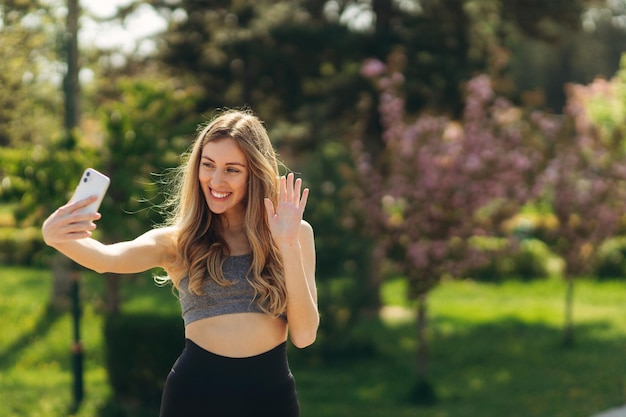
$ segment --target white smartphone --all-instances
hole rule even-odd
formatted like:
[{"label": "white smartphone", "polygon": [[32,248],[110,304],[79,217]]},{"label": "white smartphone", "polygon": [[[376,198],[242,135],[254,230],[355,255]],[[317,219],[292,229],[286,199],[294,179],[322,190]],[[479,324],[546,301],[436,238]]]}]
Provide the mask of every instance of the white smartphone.
[{"label": "white smartphone", "polygon": [[70,202],[75,202],[89,197],[94,195],[98,195],[98,199],[84,208],[80,210],[80,212],[87,213],[96,213],[100,206],[108,188],[110,181],[110,179],[105,175],[92,168],[87,168],[82,175],[80,181],[75,190]]}]

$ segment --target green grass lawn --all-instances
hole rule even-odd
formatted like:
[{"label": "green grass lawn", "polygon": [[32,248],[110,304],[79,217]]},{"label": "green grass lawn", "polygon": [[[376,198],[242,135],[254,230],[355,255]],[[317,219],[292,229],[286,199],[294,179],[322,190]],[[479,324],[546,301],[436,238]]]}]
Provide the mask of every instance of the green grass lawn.
[{"label": "green grass lawn", "polygon": [[[388,283],[383,290],[383,298],[387,307],[383,319],[364,322],[354,331],[374,342],[378,355],[340,358],[324,365],[307,357],[306,350],[293,355],[292,369],[296,377],[302,408],[302,417],[423,417],[587,417],[596,412],[626,403],[626,282],[577,282],[575,300],[576,344],[571,350],[559,347],[565,286],[558,279],[526,283],[482,284],[467,282],[445,282],[433,291],[429,300],[431,356],[430,370],[439,398],[435,406],[419,407],[406,401],[413,381],[413,356],[416,345],[410,305],[404,298],[405,287],[401,279]],[[72,400],[71,392],[70,349],[72,331],[70,313],[56,313],[47,309],[51,278],[49,271],[0,266],[3,291],[0,300],[0,417],[68,416]],[[84,274],[82,331],[86,354],[85,369],[85,399],[76,417],[110,417],[101,409],[109,402],[110,394],[104,362],[101,314],[99,310],[103,279],[92,274]],[[141,281],[129,279],[124,287],[125,309],[178,313],[177,302],[168,288],[156,288],[148,278]]]},{"label": "green grass lawn", "polygon": [[[57,313],[47,308],[50,292],[51,274],[47,271],[1,266],[0,277],[3,290],[0,296],[0,321],[2,330],[0,334],[0,416],[12,417],[67,416],[72,402],[72,379],[70,371],[71,363],[72,322],[69,313]],[[86,352],[85,369],[86,400],[79,416],[97,416],[99,408],[106,400],[110,392],[103,363],[101,316],[96,314],[92,305],[85,303],[83,313],[82,337]]]}]

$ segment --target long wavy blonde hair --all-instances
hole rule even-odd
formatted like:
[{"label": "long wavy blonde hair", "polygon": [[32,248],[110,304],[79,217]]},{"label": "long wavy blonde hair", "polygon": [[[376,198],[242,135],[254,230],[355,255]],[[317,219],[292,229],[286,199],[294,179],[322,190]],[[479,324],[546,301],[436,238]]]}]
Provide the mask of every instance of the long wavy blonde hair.
[{"label": "long wavy blonde hair", "polygon": [[200,296],[204,279],[212,279],[222,286],[230,285],[222,273],[222,266],[229,253],[229,248],[220,233],[220,217],[210,211],[200,186],[198,175],[202,151],[206,143],[231,137],[246,156],[249,169],[247,188],[244,229],[251,249],[252,260],[247,279],[256,291],[259,307],[269,315],[278,316],[286,311],[287,298],[283,264],[278,248],[272,238],[263,201],[265,197],[270,198],[276,206],[278,200],[279,174],[277,158],[263,123],[249,111],[228,110],[218,116],[201,129],[183,164],[178,169],[168,225],[174,226],[177,231],[177,256],[173,265],[187,272],[189,280],[189,290]]}]

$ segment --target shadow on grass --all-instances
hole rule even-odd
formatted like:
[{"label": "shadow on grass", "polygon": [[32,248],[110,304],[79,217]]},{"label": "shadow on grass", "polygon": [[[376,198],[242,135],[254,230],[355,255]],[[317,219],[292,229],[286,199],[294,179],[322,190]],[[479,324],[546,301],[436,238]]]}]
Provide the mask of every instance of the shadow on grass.
[{"label": "shadow on grass", "polygon": [[141,406],[141,404],[124,404],[115,399],[111,399],[100,408],[96,417],[153,417],[159,415],[159,409],[157,408]]},{"label": "shadow on grass", "polygon": [[622,404],[626,401],[626,359],[623,354],[626,336],[613,334],[609,324],[601,322],[579,325],[575,328],[576,344],[567,350],[561,346],[561,329],[539,324],[506,319],[490,324],[470,324],[454,319],[439,319],[432,322],[430,328],[430,376],[439,402],[426,408],[411,404],[410,395],[415,386],[414,362],[415,342],[413,323],[389,326],[373,321],[362,329],[372,335],[380,356],[367,359],[348,360],[328,366],[321,363],[315,366],[299,359],[291,366],[298,381],[304,417],[311,416],[321,417],[338,415],[367,417],[382,416],[499,417],[505,415],[520,417],[586,417],[611,406]]},{"label": "shadow on grass", "polygon": [[3,349],[0,353],[0,369],[4,369],[12,366],[24,349],[37,339],[42,337],[42,335],[46,334],[58,319],[62,317],[64,313],[48,305],[42,310],[33,327],[29,330],[23,333],[15,340]]}]

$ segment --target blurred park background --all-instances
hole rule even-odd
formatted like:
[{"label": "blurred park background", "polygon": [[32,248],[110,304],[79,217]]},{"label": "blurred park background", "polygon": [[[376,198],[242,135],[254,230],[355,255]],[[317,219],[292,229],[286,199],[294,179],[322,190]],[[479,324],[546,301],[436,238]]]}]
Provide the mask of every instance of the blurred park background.
[{"label": "blurred park background", "polygon": [[195,137],[196,128],[223,108],[249,107],[263,119],[285,165],[301,175],[312,192],[305,216],[316,232],[321,326],[316,344],[301,351],[290,346],[290,362],[298,384],[303,416],[581,417],[626,404],[626,62],[626,0],[235,0],[119,0],[115,2],[64,0],[2,0],[0,8],[0,400],[0,416],[56,416],[141,417],[157,415],[161,386],[184,341],[178,303],[170,288],[156,287],[150,273],[134,276],[99,275],[82,270],[43,245],[39,227],[50,212],[68,200],[84,167],[95,167],[113,180],[102,208],[97,237],[106,242],[132,238],[163,219],[157,207],[167,196],[167,178]]}]

